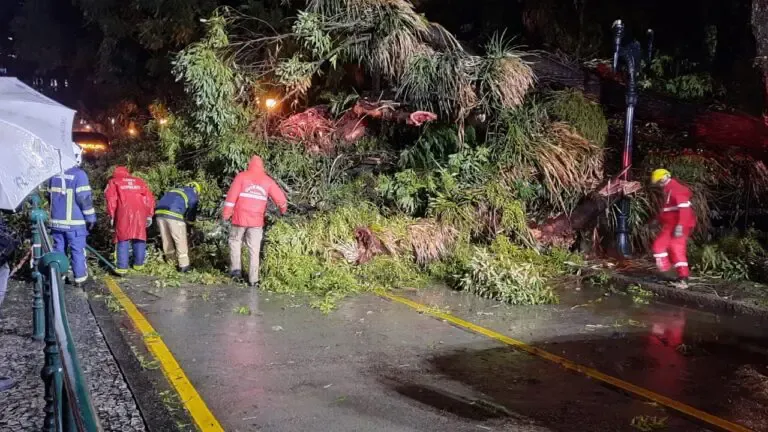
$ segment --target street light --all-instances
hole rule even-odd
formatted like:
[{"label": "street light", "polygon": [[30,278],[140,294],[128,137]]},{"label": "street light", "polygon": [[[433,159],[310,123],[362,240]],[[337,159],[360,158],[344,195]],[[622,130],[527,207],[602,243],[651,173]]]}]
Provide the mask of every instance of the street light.
[{"label": "street light", "polygon": [[277,100],[272,98],[269,98],[265,100],[265,105],[268,110],[272,110],[273,109],[278,105],[278,101]]},{"label": "street light", "polygon": [[[622,57],[626,66],[627,78],[625,132],[624,146],[622,157],[622,180],[628,181],[632,159],[633,141],[633,128],[635,108],[638,98],[636,81],[638,70],[641,64],[642,50],[639,42],[635,40],[623,46],[622,42],[624,35],[624,23],[619,19],[613,23],[612,28],[614,35],[614,44],[613,69],[614,73],[618,73],[619,67],[619,61]],[[617,218],[617,247],[619,252],[625,257],[631,256],[631,244],[629,236],[629,225],[630,199],[626,196],[621,199],[619,206],[619,214]],[[649,29],[647,33],[649,38],[648,51],[648,60],[650,61],[652,55],[653,37],[653,31]]]},{"label": "street light", "polygon": [[160,125],[164,125],[168,123],[168,119],[166,118],[162,118],[158,120],[158,122]]}]

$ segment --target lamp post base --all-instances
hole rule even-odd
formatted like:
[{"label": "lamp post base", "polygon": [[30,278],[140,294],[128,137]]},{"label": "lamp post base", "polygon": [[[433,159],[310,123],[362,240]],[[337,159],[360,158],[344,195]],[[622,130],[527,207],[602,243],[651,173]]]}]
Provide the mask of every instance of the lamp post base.
[{"label": "lamp post base", "polygon": [[619,214],[617,220],[617,250],[620,255],[625,258],[629,258],[631,256],[632,252],[631,242],[629,234],[629,221],[630,203],[629,198],[624,197],[619,204]]}]

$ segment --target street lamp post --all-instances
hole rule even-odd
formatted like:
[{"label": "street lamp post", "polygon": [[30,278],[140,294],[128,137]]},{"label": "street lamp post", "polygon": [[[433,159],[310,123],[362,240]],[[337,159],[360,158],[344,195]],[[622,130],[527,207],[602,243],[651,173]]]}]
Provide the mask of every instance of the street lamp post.
[{"label": "street lamp post", "polygon": [[267,144],[269,142],[268,131],[269,122],[272,111],[276,108],[278,104],[278,100],[274,98],[267,98],[264,103],[266,110],[266,116],[264,122],[264,139]]},{"label": "street lamp post", "polygon": [[[641,65],[642,53],[640,43],[636,40],[622,46],[624,34],[624,25],[621,20],[616,20],[612,26],[614,37],[613,72],[618,73],[620,60],[623,59],[626,66],[627,79],[626,88],[626,112],[624,134],[624,146],[622,156],[622,180],[629,180],[633,146],[633,128],[635,109],[638,100],[637,87],[637,74]],[[623,197],[619,204],[619,212],[617,220],[617,246],[619,253],[626,257],[631,256],[631,243],[629,234],[630,197]],[[648,50],[648,59],[650,60],[652,54],[653,30],[648,30],[649,41]]]}]

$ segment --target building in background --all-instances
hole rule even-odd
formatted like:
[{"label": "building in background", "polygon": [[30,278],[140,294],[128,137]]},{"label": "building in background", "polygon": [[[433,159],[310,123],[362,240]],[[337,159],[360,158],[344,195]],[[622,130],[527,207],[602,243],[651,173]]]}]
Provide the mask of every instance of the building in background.
[{"label": "building in background", "polygon": [[[15,11],[20,2],[4,1],[2,7],[0,7],[0,76],[10,76],[14,75],[16,60],[16,55],[13,48],[13,36],[10,30],[11,24]],[[4,3],[10,3],[8,6]]]},{"label": "building in background", "polygon": [[43,74],[37,72],[38,68],[18,57],[15,48],[14,36],[12,32],[12,23],[17,12],[21,9],[23,1],[5,0],[0,0],[1,5],[0,10],[0,76],[14,76],[44,94],[64,104],[70,104],[74,101],[71,86],[70,88],[71,79],[60,71],[53,71]]}]

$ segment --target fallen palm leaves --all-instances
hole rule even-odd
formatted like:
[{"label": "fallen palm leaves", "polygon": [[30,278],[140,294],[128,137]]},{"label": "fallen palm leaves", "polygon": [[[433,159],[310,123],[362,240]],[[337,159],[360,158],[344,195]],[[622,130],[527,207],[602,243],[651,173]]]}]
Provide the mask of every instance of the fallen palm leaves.
[{"label": "fallen palm leaves", "polygon": [[452,227],[430,221],[423,220],[408,226],[409,241],[417,264],[423,266],[435,261],[439,260],[449,255],[452,248],[458,237],[458,231]]},{"label": "fallen palm leaves", "polygon": [[667,425],[668,417],[644,416],[638,416],[633,418],[630,423],[632,427],[643,432],[651,432],[656,430],[665,429]]},{"label": "fallen palm leaves", "polygon": [[[551,278],[567,271],[564,263],[578,261],[576,257],[560,251],[544,254],[512,244],[506,236],[498,236],[488,248],[472,248],[467,241],[469,237],[455,228],[431,219],[414,219],[402,216],[383,217],[371,204],[343,207],[330,212],[278,221],[268,230],[262,281],[264,289],[280,292],[307,292],[320,298],[313,304],[329,311],[335,302],[354,292],[382,289],[424,286],[429,275],[453,286],[513,304],[536,304],[556,302],[556,297],[547,283]],[[486,274],[487,268],[496,273]]]},{"label": "fallen palm leaves", "polygon": [[408,251],[407,225],[415,221],[402,216],[384,218],[372,204],[361,203],[354,206],[343,206],[332,211],[315,214],[310,218],[301,216],[277,221],[268,231],[263,271],[262,286],[266,289],[279,292],[306,292],[321,298],[313,304],[324,310],[330,310],[336,301],[354,292],[413,286],[423,286],[426,280],[414,257],[403,252]]},{"label": "fallen palm leaves", "polygon": [[440,259],[448,255],[458,236],[458,231],[452,227],[430,220],[416,220],[406,226],[406,237],[400,237],[390,229],[381,228],[375,232],[371,227],[359,226],[354,230],[355,242],[333,245],[332,249],[336,251],[350,264],[365,264],[376,256],[384,254],[397,257],[406,254],[411,254],[408,258],[412,258],[418,265],[423,266]]},{"label": "fallen palm leaves", "polygon": [[328,106],[322,105],[309,108],[302,112],[294,114],[283,120],[277,126],[277,134],[291,141],[303,144],[307,152],[311,154],[331,154],[338,143],[348,145],[367,135],[370,119],[403,123],[408,125],[417,126],[438,119],[436,114],[425,111],[410,112],[402,108],[401,104],[391,101],[374,101],[360,100],[335,121]]}]

